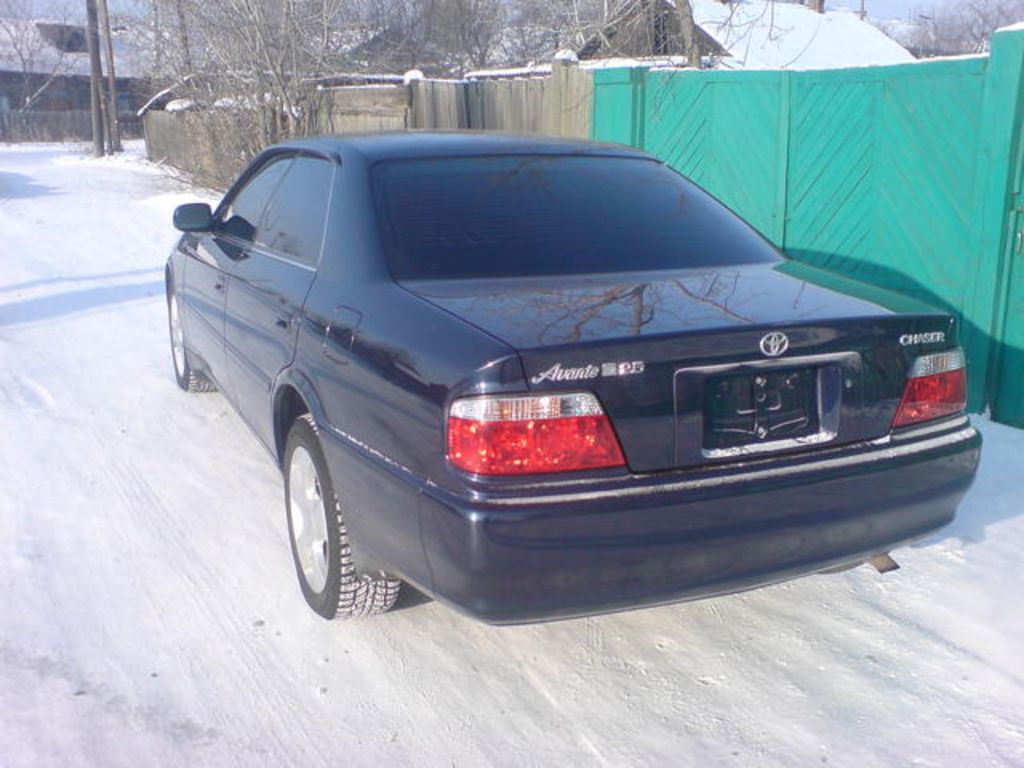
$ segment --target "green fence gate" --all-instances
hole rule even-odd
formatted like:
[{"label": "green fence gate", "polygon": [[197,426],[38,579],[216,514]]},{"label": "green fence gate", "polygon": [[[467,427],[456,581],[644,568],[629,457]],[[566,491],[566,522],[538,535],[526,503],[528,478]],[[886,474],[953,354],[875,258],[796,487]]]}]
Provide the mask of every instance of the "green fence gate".
[{"label": "green fence gate", "polygon": [[1004,32],[994,35],[991,55],[895,66],[823,71],[690,71],[600,70],[595,73],[593,137],[633,145],[655,154],[723,200],[795,259],[871,284],[916,296],[957,314],[971,366],[971,406],[978,411],[988,403],[998,419],[1024,427],[1024,254],[1023,213],[1024,143],[1020,141],[1024,32]]}]

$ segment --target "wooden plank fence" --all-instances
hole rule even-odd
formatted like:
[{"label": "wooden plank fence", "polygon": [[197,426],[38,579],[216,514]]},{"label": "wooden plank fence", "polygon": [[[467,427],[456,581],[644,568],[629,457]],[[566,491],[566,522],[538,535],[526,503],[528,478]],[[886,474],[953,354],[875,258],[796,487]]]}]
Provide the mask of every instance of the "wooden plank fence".
[{"label": "wooden plank fence", "polygon": [[[92,137],[90,112],[86,110],[66,110],[62,111],[22,111],[0,112],[0,142],[8,143],[41,142],[90,141]],[[119,121],[122,131],[122,137],[129,139],[142,137],[142,120],[134,116],[120,116]]]}]

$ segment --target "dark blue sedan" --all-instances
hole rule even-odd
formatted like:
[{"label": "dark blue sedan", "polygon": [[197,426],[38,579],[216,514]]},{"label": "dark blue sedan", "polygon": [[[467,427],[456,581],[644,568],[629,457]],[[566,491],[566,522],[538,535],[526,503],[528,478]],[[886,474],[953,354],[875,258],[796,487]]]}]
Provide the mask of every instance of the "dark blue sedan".
[{"label": "dark blue sedan", "polygon": [[787,260],[720,203],[654,158],[622,147],[534,137],[409,133],[316,139],[274,147],[259,155],[216,209],[199,203],[178,208],[174,223],[184,233],[167,264],[166,283],[175,374],[183,390],[221,389],[282,468],[291,547],[303,595],[314,611],[327,618],[369,615],[392,608],[403,581],[485,622],[510,623],[589,614],[726,593],[869,561],[892,564],[885,554],[950,522],[977,469],[981,440],[964,414],[966,375],[953,317],[905,301],[899,312],[822,286],[828,276]]}]

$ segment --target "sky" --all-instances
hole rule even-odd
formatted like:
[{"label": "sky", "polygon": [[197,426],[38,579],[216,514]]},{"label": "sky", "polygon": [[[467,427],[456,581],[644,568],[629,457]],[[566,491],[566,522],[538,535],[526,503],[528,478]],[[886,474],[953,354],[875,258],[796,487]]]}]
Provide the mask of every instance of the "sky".
[{"label": "sky", "polygon": [[[878,19],[907,19],[922,14],[930,15],[935,9],[953,5],[957,0],[865,0],[865,6],[869,15]],[[826,4],[828,9],[839,8],[859,8],[859,0],[828,0]]]},{"label": "sky", "polygon": [[[937,9],[954,4],[958,0],[864,0],[866,9],[869,15],[877,19],[909,19],[921,14],[930,15]],[[53,8],[72,8],[72,16],[81,4],[76,0],[36,0],[35,4],[40,10],[50,4]],[[109,0],[112,13],[127,12],[139,6],[138,0]],[[827,9],[851,8],[857,10],[861,0],[827,0],[826,5]],[[47,15],[44,11],[40,15]]]}]

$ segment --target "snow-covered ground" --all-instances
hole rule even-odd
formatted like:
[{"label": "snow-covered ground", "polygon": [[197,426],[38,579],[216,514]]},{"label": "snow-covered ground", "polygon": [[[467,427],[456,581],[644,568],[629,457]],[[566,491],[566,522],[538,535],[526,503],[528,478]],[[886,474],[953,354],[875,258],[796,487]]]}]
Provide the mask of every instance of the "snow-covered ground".
[{"label": "snow-covered ground", "polygon": [[895,553],[904,568],[883,578],[867,567],[726,598],[547,625],[490,629],[431,602],[411,601],[403,610],[363,623],[325,623],[310,612],[300,596],[288,551],[279,474],[220,395],[184,395],[171,380],[161,268],[175,236],[169,225],[171,209],[195,194],[137,159],[91,160],[72,147],[0,148],[0,767],[58,766],[597,765],[787,766],[1024,766],[1024,432],[982,422],[987,442],[980,476],[953,526],[919,546]]}]

